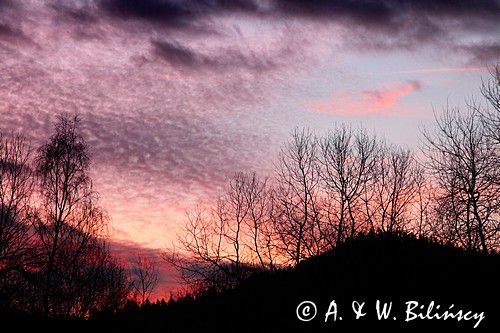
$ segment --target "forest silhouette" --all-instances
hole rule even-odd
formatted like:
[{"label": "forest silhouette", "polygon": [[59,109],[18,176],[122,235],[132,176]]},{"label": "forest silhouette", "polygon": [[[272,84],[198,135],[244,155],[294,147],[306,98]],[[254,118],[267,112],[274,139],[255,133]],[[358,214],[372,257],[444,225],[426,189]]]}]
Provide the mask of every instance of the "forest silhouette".
[{"label": "forest silhouette", "polygon": [[[391,143],[361,128],[339,124],[323,135],[301,128],[294,129],[274,162],[274,173],[263,178],[254,172],[237,172],[212,204],[191,210],[175,248],[165,250],[161,260],[175,268],[185,292],[166,299],[151,302],[150,298],[158,284],[158,263],[138,253],[134,262],[126,264],[115,257],[109,248],[108,217],[91,180],[91,150],[81,131],[79,116],[59,115],[48,140],[36,148],[19,133],[2,133],[0,142],[0,317],[8,319],[79,319],[91,322],[130,322],[131,327],[193,330],[208,327],[224,330],[325,330],[352,325],[371,327],[375,321],[380,327],[402,325],[402,321],[379,321],[371,313],[359,321],[347,316],[342,321],[326,323],[321,318],[307,323],[297,319],[296,308],[303,300],[312,300],[323,310],[334,299],[347,308],[354,299],[374,304],[376,300],[393,301],[395,308],[407,301],[436,302],[493,314],[497,312],[499,271],[500,213],[500,73],[497,65],[481,86],[482,100],[470,100],[464,109],[448,108],[436,114],[435,126],[423,130],[422,154]],[[457,322],[413,321],[412,327],[454,327]],[[493,327],[495,319],[490,314],[480,326]]]},{"label": "forest silhouette", "polygon": [[[206,330],[255,332],[259,330],[270,331],[324,332],[341,329],[406,328],[418,329],[429,328],[439,329],[472,328],[475,321],[468,322],[425,320],[405,322],[405,301],[416,301],[426,305],[432,301],[446,309],[453,303],[457,309],[485,312],[487,316],[478,327],[482,329],[498,327],[499,321],[497,316],[499,291],[495,286],[500,276],[499,272],[500,258],[499,254],[486,254],[475,251],[468,251],[427,239],[419,239],[409,234],[379,233],[369,233],[347,241],[328,252],[305,260],[295,267],[257,273],[243,281],[236,288],[221,290],[211,288],[194,295],[186,295],[178,299],[160,300],[140,306],[133,302],[127,304],[117,313],[96,313],[93,320],[107,320],[107,324],[119,323],[146,328],[179,331],[201,331]],[[304,300],[314,301],[318,310],[316,318],[309,322],[298,321],[296,314],[296,307]],[[389,320],[377,320],[375,305],[377,300],[394,303]],[[332,299],[338,304],[342,320],[324,322],[325,315]],[[350,306],[353,301],[366,302],[365,308],[367,315],[357,321]],[[398,320],[394,321],[392,316],[397,316]]]}]

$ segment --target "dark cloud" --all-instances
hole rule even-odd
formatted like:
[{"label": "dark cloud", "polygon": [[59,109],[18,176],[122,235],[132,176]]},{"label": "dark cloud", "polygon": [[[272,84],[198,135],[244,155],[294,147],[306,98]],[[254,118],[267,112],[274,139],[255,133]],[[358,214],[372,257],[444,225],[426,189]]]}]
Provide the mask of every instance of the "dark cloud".
[{"label": "dark cloud", "polygon": [[360,24],[387,27],[403,24],[405,20],[417,18],[425,18],[430,16],[463,19],[474,17],[480,17],[484,19],[495,19],[500,13],[500,3],[496,0],[481,0],[477,1],[457,0],[445,0],[441,1],[429,0],[382,0],[378,1],[368,0],[270,0],[266,1],[250,0],[189,0],[185,1],[171,0],[148,0],[138,1],[116,0],[102,0],[99,7],[111,15],[123,18],[134,18],[166,23],[184,22],[202,18],[209,15],[232,13],[258,14],[265,16],[276,16],[276,15],[317,19],[352,20]]},{"label": "dark cloud", "polygon": [[179,65],[189,67],[204,65],[208,65],[210,62],[209,60],[196,54],[196,53],[189,49],[178,44],[179,43],[166,42],[152,41],[152,44],[156,53],[167,60],[169,62],[174,65]]},{"label": "dark cloud", "polygon": [[26,39],[26,37],[16,23],[16,15],[19,9],[15,4],[10,1],[4,0],[0,0],[0,40],[10,39],[14,41],[20,39]]},{"label": "dark cloud", "polygon": [[57,12],[59,18],[65,19],[71,21],[78,23],[87,24],[94,24],[100,19],[92,9],[94,8],[88,4],[83,6],[75,6],[68,2],[65,3],[59,2],[55,4],[50,4],[50,7]]},{"label": "dark cloud", "polygon": [[127,20],[131,19],[140,20],[168,28],[185,29],[183,30],[191,29],[198,33],[214,32],[209,21],[209,16],[227,13],[255,13],[258,9],[257,5],[254,1],[240,0],[189,0],[185,1],[165,0],[145,0],[139,1],[117,0],[102,0],[99,4],[99,9],[108,16],[119,19]]},{"label": "dark cloud", "polygon": [[484,66],[490,65],[491,63],[500,59],[500,42],[493,42],[489,43],[487,42],[482,44],[462,46],[457,47],[457,51],[464,51],[471,55],[472,57],[469,64],[478,64]]},{"label": "dark cloud", "polygon": [[100,2],[101,9],[113,16],[125,19],[133,18],[160,22],[167,25],[178,25],[195,18],[195,13],[192,8],[184,5],[180,2],[173,1],[151,0],[136,1],[120,0],[109,0]]},{"label": "dark cloud", "polygon": [[8,0],[0,0],[0,9],[4,9],[6,7],[10,7],[14,6],[14,3],[12,1]]},{"label": "dark cloud", "polygon": [[500,2],[496,0],[470,1],[450,0],[439,1],[429,0],[385,0],[380,1],[362,0],[276,0],[273,11],[285,17],[291,17],[339,22],[351,30],[351,47],[355,49],[374,49],[378,50],[399,49],[413,50],[427,44],[433,43],[442,48],[454,48],[466,53],[473,59],[481,59],[485,61],[492,61],[492,49],[488,42],[480,42],[475,49],[464,47],[457,47],[457,35],[478,32],[495,34],[498,30],[498,20],[500,16]]},{"label": "dark cloud", "polygon": [[275,3],[274,12],[301,17],[332,19],[354,19],[360,22],[366,23],[389,24],[393,19],[394,13],[389,3],[382,1],[339,1],[317,0],[305,1],[299,0],[277,0]]},{"label": "dark cloud", "polygon": [[[433,45],[440,49],[458,51],[466,55],[469,62],[491,62],[496,60],[498,47],[493,39],[498,39],[500,11],[500,0],[461,1],[457,0],[383,0],[379,1],[367,0],[147,0],[136,1],[126,0],[91,0],[73,1],[47,0],[42,6],[52,9],[54,27],[62,34],[67,31],[78,39],[103,38],[111,31],[125,33],[129,36],[142,34],[146,43],[152,40],[153,54],[180,68],[232,69],[238,67],[250,70],[262,71],[278,67],[277,63],[288,65],[285,60],[266,57],[262,54],[254,54],[251,48],[245,49],[235,45],[228,39],[228,29],[232,38],[238,38],[231,29],[220,17],[235,14],[254,19],[249,22],[257,28],[264,20],[271,25],[276,22],[293,25],[302,24],[303,30],[314,29],[318,24],[343,26],[344,36],[332,36],[332,40],[341,38],[344,45],[355,50],[392,50],[397,49],[414,50],[427,45]],[[41,13],[39,4],[30,12],[29,5],[0,0],[0,39],[10,42],[35,40]],[[227,46],[212,54],[187,45],[191,44],[172,42],[187,37],[201,39],[208,35],[226,42]],[[473,33],[477,35],[464,44],[463,37]],[[298,44],[293,51],[299,52],[308,46]],[[264,35],[261,45],[266,48]],[[252,48],[261,46],[255,43]]]},{"label": "dark cloud", "polygon": [[4,41],[17,43],[24,45],[34,45],[35,43],[28,37],[24,33],[21,28],[15,27],[10,24],[0,22],[0,42]]},{"label": "dark cloud", "polygon": [[[101,0],[97,8],[107,16],[123,19],[132,19],[157,24],[167,28],[194,29],[195,33],[217,32],[212,21],[215,16],[236,13],[270,19],[322,21],[342,24],[350,30],[351,46],[358,49],[373,49],[382,50],[399,48],[408,49],[415,49],[427,43],[434,43],[444,47],[453,48],[457,46],[454,35],[476,31],[494,33],[499,30],[497,22],[500,16],[500,2],[496,0],[467,1],[463,0],[383,0],[379,1],[367,0],[205,0],[150,0],[138,1],[116,0]],[[154,42],[154,51],[162,56],[172,64],[191,67],[214,67],[221,68],[239,64],[243,58],[236,54],[234,60],[220,61],[195,53],[190,49],[171,42]],[[493,61],[490,45],[478,45],[476,49],[459,48],[473,60]],[[261,69],[262,64],[256,64],[256,69]],[[477,54],[483,49],[483,54]]]},{"label": "dark cloud", "polygon": [[481,0],[477,1],[457,0],[444,0],[440,1],[430,0],[382,0],[378,1],[368,0],[275,0],[274,10],[299,16],[338,17],[351,17],[361,21],[374,22],[381,24],[389,24],[399,17],[403,17],[409,14],[432,15],[447,15],[451,16],[462,15],[490,15],[500,10],[500,6],[497,0]]},{"label": "dark cloud", "polygon": [[166,0],[144,0],[140,1],[118,0],[103,0],[100,5],[107,13],[124,18],[136,18],[157,21],[162,21],[167,24],[172,23],[172,21],[184,21],[211,14],[218,14],[222,12],[234,12],[253,13],[259,11],[259,6],[255,1],[249,0],[188,0],[184,1]]},{"label": "dark cloud", "polygon": [[153,48],[155,53],[164,59],[173,66],[182,67],[190,69],[216,69],[245,68],[259,72],[275,68],[277,64],[270,59],[265,57],[261,57],[254,54],[246,55],[238,50],[223,50],[218,54],[211,56],[199,53],[187,47],[181,45],[177,42],[161,41],[152,41]]},{"label": "dark cloud", "polygon": [[13,28],[6,24],[2,23],[0,23],[0,36],[10,36],[16,33]]}]

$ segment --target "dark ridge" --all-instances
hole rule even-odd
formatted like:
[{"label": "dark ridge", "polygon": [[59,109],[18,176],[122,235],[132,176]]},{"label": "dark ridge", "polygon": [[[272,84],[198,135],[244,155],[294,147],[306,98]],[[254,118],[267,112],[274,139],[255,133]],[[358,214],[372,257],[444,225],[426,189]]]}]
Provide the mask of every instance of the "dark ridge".
[{"label": "dark ridge", "polygon": [[[485,319],[480,323],[479,328],[492,328],[498,325],[498,305],[494,303],[499,300],[500,258],[498,254],[485,254],[470,252],[426,239],[418,239],[409,235],[370,234],[362,235],[339,246],[333,251],[304,261],[295,267],[270,273],[260,273],[245,281],[237,288],[220,292],[209,290],[195,298],[191,296],[175,301],[147,304],[141,308],[131,304],[115,315],[95,314],[94,319],[128,320],[127,326],[132,325],[154,329],[192,331],[216,330],[221,331],[279,332],[292,331],[310,332],[319,331],[331,331],[341,328],[355,329],[364,328],[432,328],[436,329],[472,328],[476,321],[434,320],[416,320],[405,322],[406,301],[416,301],[427,306],[432,301],[446,311],[452,303],[455,310],[485,312]],[[296,316],[296,307],[304,300],[314,301],[319,312],[313,321],[301,323]],[[390,320],[377,320],[375,308],[376,300],[394,303]],[[333,316],[325,323],[325,314],[332,299],[336,301],[342,321],[333,322]],[[366,302],[364,309],[367,315],[356,321],[351,306],[351,301]],[[393,314],[397,316],[397,320],[392,319]]]}]

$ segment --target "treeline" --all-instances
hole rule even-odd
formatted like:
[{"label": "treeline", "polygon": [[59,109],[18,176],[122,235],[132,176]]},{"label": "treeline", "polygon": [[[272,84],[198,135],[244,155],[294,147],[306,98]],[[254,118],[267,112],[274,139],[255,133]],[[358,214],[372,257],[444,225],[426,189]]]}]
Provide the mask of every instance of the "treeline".
[{"label": "treeline", "polygon": [[238,173],[230,181],[226,189],[210,209],[196,209],[188,214],[188,220],[176,250],[165,254],[165,259],[179,269],[183,281],[194,290],[223,289],[234,287],[256,272],[275,270],[285,266],[293,266],[310,257],[319,255],[358,235],[370,232],[403,233],[447,243],[468,250],[486,253],[498,250],[500,245],[500,136],[500,76],[498,65],[492,72],[489,80],[483,82],[481,89],[483,100],[469,101],[465,109],[449,108],[435,116],[436,122],[432,130],[423,130],[424,145],[419,152],[395,145],[364,130],[341,125],[321,136],[306,129],[294,129],[289,141],[282,147],[272,177],[260,177],[254,173]]},{"label": "treeline", "polygon": [[0,135],[0,314],[9,315],[60,318],[87,318],[93,311],[116,310],[132,297],[142,303],[157,282],[157,273],[151,262],[140,256],[131,264],[121,263],[111,255],[107,241],[107,231],[108,217],[98,203],[98,194],[94,191],[89,173],[90,159],[87,145],[78,128],[79,118],[64,115],[59,117],[47,142],[35,149],[20,135]]},{"label": "treeline", "polygon": [[[439,312],[436,308],[447,309],[452,303],[456,312],[460,309],[484,312],[485,316],[479,327],[483,329],[498,327],[499,318],[495,315],[500,290],[494,287],[500,278],[500,255],[492,253],[486,254],[470,251],[412,235],[379,232],[359,235],[343,242],[330,251],[307,259],[291,268],[264,271],[254,274],[234,288],[219,290],[212,288],[166,301],[147,302],[140,306],[131,301],[114,314],[103,312],[94,314],[95,326],[103,324],[102,320],[110,320],[106,324],[115,327],[122,325],[128,329],[183,332],[211,331],[226,332],[255,332],[261,330],[268,332],[327,332],[359,329],[367,331],[374,328],[419,329],[438,328],[449,331],[455,328],[473,327],[476,320],[416,320],[405,322],[405,301],[417,301],[423,305],[435,301],[433,313]],[[317,316],[312,320],[304,323],[297,318],[297,307],[305,300],[313,301],[317,307]],[[391,303],[391,315],[388,320],[381,320],[376,316],[375,305],[377,300]],[[325,323],[325,313],[334,299],[342,320],[333,321],[331,316]],[[351,310],[351,305],[354,300],[364,304],[365,316],[357,318]],[[471,281],[482,281],[471,288]]]}]

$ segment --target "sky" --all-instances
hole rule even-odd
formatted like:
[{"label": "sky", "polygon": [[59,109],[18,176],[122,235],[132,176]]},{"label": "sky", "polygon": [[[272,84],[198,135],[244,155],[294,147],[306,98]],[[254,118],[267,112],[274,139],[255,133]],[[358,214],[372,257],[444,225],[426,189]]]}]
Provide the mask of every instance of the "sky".
[{"label": "sky", "polygon": [[418,149],[421,128],[432,123],[433,111],[448,105],[464,105],[464,99],[477,95],[481,79],[500,56],[500,1],[418,0],[185,0],[106,0],[26,1],[0,0],[0,130],[20,132],[37,144],[47,139],[55,116],[61,112],[78,113],[82,119],[82,130],[90,145],[93,160],[92,175],[103,206],[111,217],[110,233],[113,244],[119,253],[140,249],[154,253],[171,246],[185,219],[185,212],[197,205],[208,202],[220,191],[229,177],[238,171],[256,171],[264,175],[272,173],[274,155],[296,125],[322,131],[341,123],[361,125],[398,144]]}]

